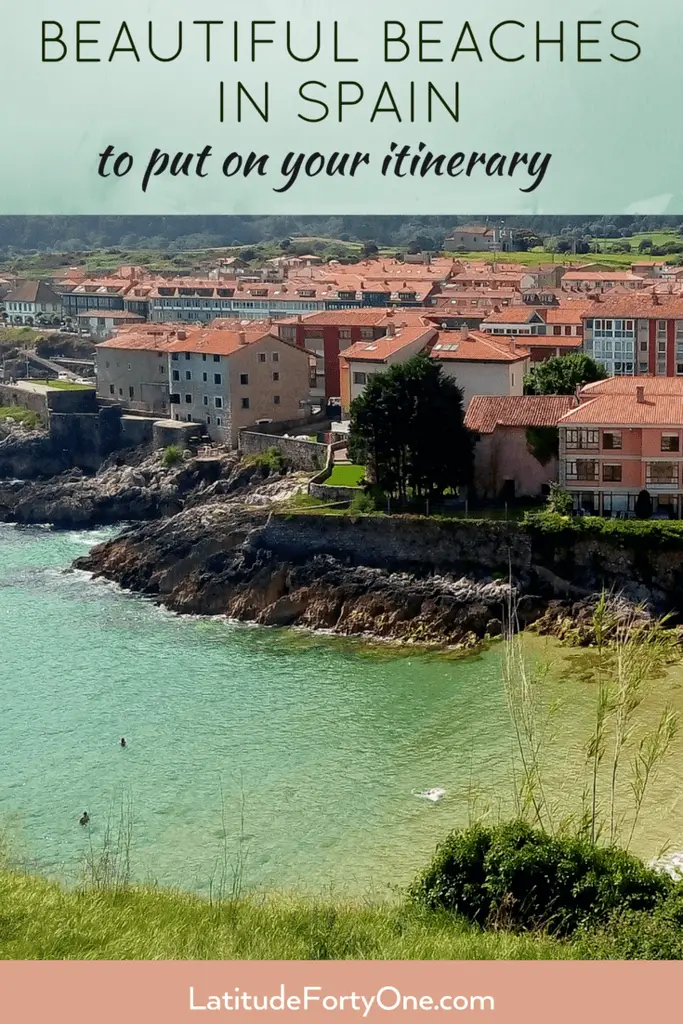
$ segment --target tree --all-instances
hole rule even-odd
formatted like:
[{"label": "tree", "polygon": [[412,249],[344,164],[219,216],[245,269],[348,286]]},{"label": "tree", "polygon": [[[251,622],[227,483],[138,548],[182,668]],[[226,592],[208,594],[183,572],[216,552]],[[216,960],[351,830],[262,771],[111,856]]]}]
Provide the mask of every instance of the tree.
[{"label": "tree", "polygon": [[648,491],[644,489],[639,492],[639,493],[636,499],[634,510],[637,518],[642,519],[647,519],[651,518],[653,511],[652,499]]},{"label": "tree", "polygon": [[473,461],[473,435],[465,428],[462,392],[453,379],[443,374],[442,366],[423,353],[372,376],[362,395],[351,404],[349,451],[351,459],[367,466],[369,477],[383,493],[405,502],[410,498],[439,497],[448,489],[454,489],[471,481]]},{"label": "tree", "polygon": [[379,252],[379,248],[376,242],[369,240],[364,243],[362,247],[362,252],[363,256],[367,257],[375,255]]},{"label": "tree", "polygon": [[286,238],[280,241],[280,248],[282,251],[286,251],[291,248],[292,244],[292,240],[290,238]]},{"label": "tree", "polygon": [[643,238],[640,242],[638,247],[640,252],[644,252],[648,250],[652,249],[653,245],[652,239],[648,238]]},{"label": "tree", "polygon": [[554,357],[537,364],[524,378],[525,394],[548,395],[552,394],[569,395],[576,393],[577,387],[605,378],[607,374],[603,366],[584,354],[576,353],[571,355]]}]

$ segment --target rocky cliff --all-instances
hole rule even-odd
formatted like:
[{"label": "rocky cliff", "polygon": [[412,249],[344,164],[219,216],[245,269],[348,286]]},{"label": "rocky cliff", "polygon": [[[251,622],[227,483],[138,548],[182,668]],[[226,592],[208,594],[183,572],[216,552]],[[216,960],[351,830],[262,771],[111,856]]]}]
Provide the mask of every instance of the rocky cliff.
[{"label": "rocky cliff", "polygon": [[[299,625],[347,634],[367,633],[407,641],[425,641],[470,646],[483,637],[499,633],[511,602],[515,604],[521,627],[534,623],[545,633],[566,628],[567,621],[584,623],[578,640],[588,641],[592,597],[604,588],[620,593],[625,609],[643,601],[655,613],[669,612],[683,620],[683,540],[668,539],[655,549],[634,542],[630,547],[617,539],[565,536],[550,538],[515,524],[401,517],[359,517],[293,513],[254,505],[247,490],[236,497],[215,495],[165,520],[128,530],[79,561],[78,567],[150,596],[180,613],[219,614],[270,625]],[[261,489],[262,500],[268,497],[268,485]]]}]

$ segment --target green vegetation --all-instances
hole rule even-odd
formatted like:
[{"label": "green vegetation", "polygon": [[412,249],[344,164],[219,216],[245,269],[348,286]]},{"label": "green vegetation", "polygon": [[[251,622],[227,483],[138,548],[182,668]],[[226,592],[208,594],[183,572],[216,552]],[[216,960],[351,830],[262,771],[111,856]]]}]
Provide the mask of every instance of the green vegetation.
[{"label": "green vegetation", "polygon": [[544,935],[517,935],[501,931],[484,932],[449,914],[426,911],[420,907],[393,903],[375,905],[281,895],[236,899],[213,905],[195,896],[167,890],[143,889],[67,891],[54,884],[18,872],[0,872],[0,902],[3,926],[0,932],[0,958],[5,959],[476,959],[550,959],[571,957],[571,948]]},{"label": "green vegetation", "polygon": [[37,379],[31,378],[29,382],[35,384],[41,385],[52,388],[62,390],[93,390],[96,384],[82,384],[66,380],[54,379]]},{"label": "green vegetation", "polygon": [[546,465],[552,458],[556,458],[559,453],[559,431],[557,427],[534,427],[526,430],[526,439],[528,447],[533,455],[541,465]]},{"label": "green vegetation", "polygon": [[349,487],[360,487],[365,477],[365,467],[351,464],[342,464],[338,463],[333,466],[331,474],[324,482],[328,485],[332,486]]},{"label": "green vegetation", "polygon": [[524,390],[527,395],[574,395],[577,387],[606,378],[607,374],[603,367],[591,358],[581,353],[575,353],[565,356],[553,357],[535,365],[524,379]]},{"label": "green vegetation", "polygon": [[243,461],[244,465],[259,468],[264,474],[277,473],[281,474],[287,472],[291,467],[291,463],[282,453],[279,448],[272,446],[259,453],[249,455],[245,457]]},{"label": "green vegetation", "polygon": [[39,415],[32,411],[18,406],[0,407],[0,420],[12,420],[21,424],[28,429],[38,429],[41,425],[41,421]]},{"label": "green vegetation", "polygon": [[167,469],[175,466],[181,462],[183,457],[183,450],[181,446],[177,445],[170,445],[165,448],[162,459],[162,463]]},{"label": "green vegetation", "polygon": [[[445,375],[439,363],[423,353],[373,375],[362,394],[352,402],[348,455],[356,464],[368,467],[379,491],[405,504],[411,500],[443,496],[447,490],[455,491],[471,479],[473,460],[473,436],[465,429],[462,392],[451,378]],[[448,438],[448,445],[438,444],[439,438]]]},{"label": "green vegetation", "polygon": [[599,847],[587,839],[570,835],[555,837],[522,821],[515,821],[491,827],[477,825],[451,834],[438,848],[432,862],[411,888],[412,898],[429,909],[452,911],[483,927],[505,927],[515,930],[546,930],[555,935],[569,936],[580,928],[608,924],[616,911],[650,911],[662,904],[676,886],[669,877],[644,866],[641,861],[620,849]]},{"label": "green vegetation", "polygon": [[664,545],[668,542],[679,544],[683,544],[683,521],[676,520],[616,519],[593,516],[572,516],[553,511],[549,508],[544,508],[538,511],[527,512],[523,519],[523,525],[532,530],[547,534],[571,533],[588,535],[592,534],[630,543],[641,541],[648,545]]},{"label": "green vegetation", "polygon": [[377,511],[375,500],[371,494],[367,493],[361,493],[353,497],[348,511],[352,514],[371,514]]}]

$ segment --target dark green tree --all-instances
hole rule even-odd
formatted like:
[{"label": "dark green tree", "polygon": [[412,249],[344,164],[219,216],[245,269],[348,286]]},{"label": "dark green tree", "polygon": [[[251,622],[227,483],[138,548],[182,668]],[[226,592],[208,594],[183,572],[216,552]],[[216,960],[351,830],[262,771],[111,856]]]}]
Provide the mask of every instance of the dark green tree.
[{"label": "dark green tree", "polygon": [[473,435],[465,428],[462,392],[453,379],[443,374],[442,366],[423,353],[373,376],[368,383],[363,394],[352,403],[349,452],[352,460],[367,466],[369,477],[382,492],[404,502],[411,498],[440,497],[446,491],[471,482],[473,460]]},{"label": "dark green tree", "polygon": [[603,366],[584,354],[576,353],[571,355],[554,357],[537,364],[524,378],[525,393],[532,395],[549,395],[553,394],[568,395],[574,394],[578,386],[606,378],[607,374]]}]

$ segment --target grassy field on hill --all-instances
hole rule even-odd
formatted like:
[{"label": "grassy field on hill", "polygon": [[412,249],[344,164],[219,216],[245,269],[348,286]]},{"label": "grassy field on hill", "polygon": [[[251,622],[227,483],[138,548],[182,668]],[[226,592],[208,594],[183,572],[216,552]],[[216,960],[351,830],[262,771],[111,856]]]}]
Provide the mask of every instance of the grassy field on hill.
[{"label": "grassy field on hill", "polygon": [[399,904],[371,905],[279,895],[238,899],[213,906],[198,897],[166,890],[144,889],[68,891],[42,879],[8,871],[0,873],[0,959],[498,959],[555,959],[572,957],[572,947],[541,935],[482,931],[446,914],[439,914]]}]

